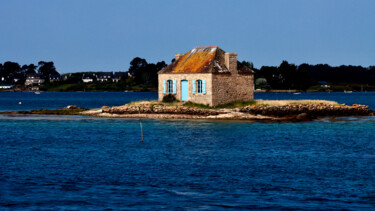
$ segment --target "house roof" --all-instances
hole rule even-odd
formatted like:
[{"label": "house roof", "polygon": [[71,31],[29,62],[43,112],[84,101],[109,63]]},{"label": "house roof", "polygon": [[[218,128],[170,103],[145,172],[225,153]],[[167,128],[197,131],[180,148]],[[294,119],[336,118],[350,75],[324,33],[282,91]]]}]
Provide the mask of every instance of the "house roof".
[{"label": "house roof", "polygon": [[27,74],[27,78],[44,78],[42,74],[36,73],[29,73],[31,74]]},{"label": "house roof", "polygon": [[60,74],[52,74],[48,76],[51,78],[60,78]]},{"label": "house roof", "polygon": [[107,76],[108,78],[108,76],[112,77],[113,76],[113,72],[100,72],[99,74],[99,78],[101,78]]},{"label": "house roof", "polygon": [[123,76],[127,76],[127,72],[115,72],[113,76],[113,78],[117,79],[118,78],[119,79]]},{"label": "house roof", "polygon": [[246,66],[241,67],[239,70],[238,68],[238,73],[249,74],[254,74],[254,71],[248,67]]},{"label": "house roof", "polygon": [[95,76],[95,74],[90,72],[86,72],[84,73],[83,74],[82,79],[93,79]]},{"label": "house roof", "polygon": [[196,47],[179,58],[158,73],[231,73],[228,69],[225,64],[225,52],[217,46],[210,46],[206,47]]}]

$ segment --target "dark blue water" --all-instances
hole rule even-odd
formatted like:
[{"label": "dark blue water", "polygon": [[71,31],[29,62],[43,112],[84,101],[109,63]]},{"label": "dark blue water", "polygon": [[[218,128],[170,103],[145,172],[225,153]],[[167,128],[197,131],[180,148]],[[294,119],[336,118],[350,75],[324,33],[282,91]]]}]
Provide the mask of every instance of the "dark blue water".
[{"label": "dark blue water", "polygon": [[[23,110],[50,109],[62,108],[71,105],[75,105],[87,108],[99,108],[103,106],[119,106],[133,101],[146,100],[157,100],[157,93],[143,92],[43,92],[38,95],[32,92],[24,93],[20,92],[16,93],[4,92],[0,92],[0,111]],[[331,100],[349,105],[356,104],[365,104],[370,106],[370,108],[375,109],[375,92],[356,92],[349,94],[341,92],[334,92],[330,93],[322,92],[317,92],[313,93],[302,93],[298,95],[291,93],[255,93],[255,98],[258,99],[281,100],[286,99],[312,99]]]},{"label": "dark blue water", "polygon": [[[352,117],[342,118],[338,121],[321,120],[303,123],[257,123],[238,121],[190,121],[142,120],[144,132],[144,142],[140,143],[140,129],[138,120],[124,119],[112,119],[71,116],[0,116],[0,209],[63,209],[74,210],[123,209],[138,210],[161,209],[203,209],[210,210],[233,209],[347,209],[351,210],[366,209],[375,209],[375,118],[371,117],[356,118]],[[280,97],[278,94],[262,94],[262,99]],[[347,99],[340,95],[344,103],[349,103],[354,95]],[[373,102],[363,97],[361,103]],[[112,93],[97,93],[99,96]],[[320,99],[327,99],[323,93]],[[2,103],[1,109],[7,106]],[[116,99],[108,95],[108,99]],[[126,93],[118,94],[123,97]]]},{"label": "dark blue water", "polygon": [[53,109],[62,108],[71,105],[75,105],[86,108],[99,108],[103,106],[116,106],[123,105],[130,102],[142,100],[157,100],[157,93],[147,92],[43,92],[40,94],[36,94],[33,92],[0,92],[0,111],[25,110]]}]

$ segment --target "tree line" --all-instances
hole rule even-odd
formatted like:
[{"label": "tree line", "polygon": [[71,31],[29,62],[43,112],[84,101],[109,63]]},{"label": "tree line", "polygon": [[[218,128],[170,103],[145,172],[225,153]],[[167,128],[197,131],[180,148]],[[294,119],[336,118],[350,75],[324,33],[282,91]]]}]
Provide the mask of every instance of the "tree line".
[{"label": "tree line", "polygon": [[33,74],[38,73],[42,75],[47,81],[49,80],[49,76],[54,75],[59,75],[59,73],[57,72],[53,62],[52,61],[48,62],[43,61],[39,61],[37,65],[32,64],[20,66],[17,62],[6,61],[8,62],[0,63],[0,82],[14,84],[14,83],[19,84],[23,84],[25,81],[28,74]]},{"label": "tree line", "polygon": [[255,80],[256,84],[259,88],[276,89],[287,89],[306,90],[314,86],[325,84],[333,85],[352,86],[358,85],[367,86],[375,86],[375,66],[371,66],[367,67],[347,65],[335,66],[331,66],[327,64],[319,64],[313,65],[305,63],[299,65],[291,64],[286,61],[283,61],[279,66],[262,66],[260,69],[252,68],[255,72]]},{"label": "tree line", "polygon": [[163,61],[157,62],[156,64],[152,63],[147,63],[146,59],[135,57],[130,63],[129,73],[134,77],[134,80],[136,84],[142,84],[154,87],[157,87],[158,83],[158,77],[157,72],[166,67],[168,65]]},{"label": "tree line", "polygon": [[[246,61],[238,61],[238,68],[246,66],[254,70],[255,74],[255,82],[256,88],[269,89],[287,89],[306,90],[310,88],[321,84],[338,85],[346,86],[350,85],[373,86],[375,89],[375,66],[366,67],[349,65],[333,66],[326,64],[319,64],[313,65],[305,63],[298,65],[293,64],[283,60],[279,66],[263,66],[259,69],[255,68],[252,62]],[[59,75],[52,61],[48,62],[42,61],[38,62],[38,65],[31,64],[21,66],[15,62],[8,61],[0,64],[0,82],[14,84],[14,79],[18,79],[18,84],[23,84],[28,74],[34,73],[38,73],[44,76],[47,83],[50,75]],[[166,62],[162,61],[154,63],[148,63],[145,58],[136,57],[131,60],[128,71],[133,76],[121,81],[131,86],[157,87],[158,81],[158,77],[157,72],[167,66]],[[59,83],[81,83],[83,73],[72,73],[66,82]]]}]

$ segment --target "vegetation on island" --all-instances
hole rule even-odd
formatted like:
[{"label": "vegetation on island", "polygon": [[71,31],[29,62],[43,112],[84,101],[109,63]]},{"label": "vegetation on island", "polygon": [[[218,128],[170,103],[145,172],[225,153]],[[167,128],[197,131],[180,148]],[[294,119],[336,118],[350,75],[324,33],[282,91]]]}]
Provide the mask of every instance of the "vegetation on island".
[{"label": "vegetation on island", "polygon": [[50,115],[82,115],[108,117],[143,118],[174,119],[216,119],[220,120],[224,119],[241,120],[267,121],[276,122],[293,122],[310,121],[318,118],[325,117],[352,116],[371,116],[375,115],[374,111],[363,105],[356,105],[348,106],[339,104],[333,101],[317,100],[256,100],[252,101],[242,101],[234,102],[213,107],[206,105],[189,102],[183,102],[175,101],[171,102],[147,101],[132,102],[122,106],[116,106],[112,107],[104,106],[100,109],[86,109],[75,106],[70,106],[60,109],[48,109],[25,111],[14,111],[0,112],[0,114],[21,115],[29,114]]},{"label": "vegetation on island", "polygon": [[310,121],[322,117],[355,116],[373,116],[375,112],[364,105],[358,105],[346,106],[333,101],[319,100],[256,100],[243,102],[239,101],[212,107],[206,105],[189,102],[182,102],[176,101],[167,103],[156,101],[147,101],[133,102],[122,106],[104,107],[100,110],[84,112],[88,115],[94,115],[112,117],[117,117],[136,118],[140,117],[145,118],[172,119],[217,119],[248,120],[260,121],[283,122],[293,122]]},{"label": "vegetation on island", "polygon": [[190,101],[184,102],[176,100],[170,101],[164,101],[160,102],[160,101],[153,100],[151,101],[143,101],[131,102],[123,106],[137,106],[141,107],[154,105],[153,106],[161,105],[162,106],[181,106],[194,108],[207,109],[228,109],[243,108],[249,106],[276,106],[274,107],[281,106],[291,106],[299,104],[302,105],[321,105],[344,106],[343,104],[340,104],[334,101],[322,100],[262,100],[240,101],[235,101],[228,103],[222,104],[212,107],[208,105],[204,104],[196,103]]}]

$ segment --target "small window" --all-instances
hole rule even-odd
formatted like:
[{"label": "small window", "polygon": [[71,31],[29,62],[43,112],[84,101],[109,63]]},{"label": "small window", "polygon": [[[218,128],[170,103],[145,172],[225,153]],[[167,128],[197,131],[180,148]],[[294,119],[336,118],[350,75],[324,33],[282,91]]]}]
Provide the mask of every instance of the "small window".
[{"label": "small window", "polygon": [[172,94],[173,92],[173,81],[172,80],[168,80],[167,83],[167,93]]},{"label": "small window", "polygon": [[202,86],[203,88],[202,81],[203,80],[197,80],[197,92],[198,94],[202,94],[203,93],[203,89]]}]

